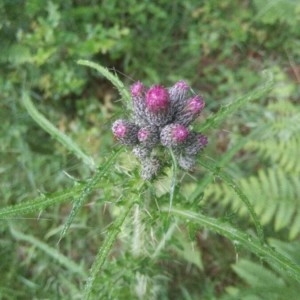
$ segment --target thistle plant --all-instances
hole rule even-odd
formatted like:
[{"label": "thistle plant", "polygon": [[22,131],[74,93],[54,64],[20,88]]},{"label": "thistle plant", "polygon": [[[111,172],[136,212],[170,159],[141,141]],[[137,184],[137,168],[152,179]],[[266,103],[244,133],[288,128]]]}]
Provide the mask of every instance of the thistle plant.
[{"label": "thistle plant", "polygon": [[[11,226],[11,235],[16,239],[30,244],[56,261],[56,265],[77,276],[68,295],[70,299],[74,299],[80,295],[80,299],[159,299],[169,295],[167,291],[171,281],[163,281],[165,276],[161,276],[162,262],[169,254],[168,245],[180,244],[178,249],[192,249],[195,244],[190,242],[196,230],[200,227],[216,233],[232,241],[236,248],[245,248],[271,267],[281,271],[289,279],[300,282],[300,268],[293,258],[274,249],[267,244],[261,225],[250,198],[247,194],[224,169],[227,163],[243,146],[249,136],[239,142],[220,159],[197,158],[207,143],[208,130],[218,127],[223,121],[250,101],[260,98],[268,92],[272,85],[270,81],[246,95],[238,98],[207,118],[199,127],[199,133],[193,130],[192,125],[206,105],[201,97],[192,93],[190,87],[183,81],[179,81],[168,89],[158,84],[147,88],[139,81],[132,85],[129,92],[118,78],[103,67],[88,61],[79,61],[79,64],[96,69],[116,87],[122,99],[131,112],[129,118],[116,120],[112,126],[113,134],[120,143],[130,148],[142,164],[141,178],[133,173],[129,175],[115,171],[119,154],[125,150],[123,146],[99,162],[94,162],[91,156],[85,153],[78,145],[40,113],[31,100],[29,92],[23,91],[22,103],[34,121],[70,152],[91,169],[91,177],[62,190],[49,194],[43,194],[34,199],[20,202],[0,209],[0,218],[4,220],[33,213],[37,214],[49,207],[72,201],[73,206],[61,232],[59,240],[60,246],[64,246],[66,238],[72,239],[68,230],[74,222],[76,216],[90,198],[93,191],[102,190],[97,197],[97,208],[105,205],[105,210],[113,210],[111,226],[106,226],[102,234],[103,240],[99,241],[99,229],[104,224],[95,227],[96,237],[92,241],[100,244],[91,267],[83,254],[80,263],[66,256],[47,240],[43,241],[29,234],[25,234],[15,226]],[[203,193],[207,193],[207,186],[217,177],[229,189],[233,191],[252,219],[256,232],[238,228],[225,219],[215,217],[203,212],[199,206]],[[168,191],[159,197],[153,192],[157,183],[145,182],[158,175],[163,166],[163,151],[171,151],[174,184],[167,186]],[[184,196],[178,188],[176,165],[187,171],[195,167],[196,162],[203,167],[206,173],[202,178],[198,178],[193,191]],[[118,251],[113,256],[109,254],[118,240]],[[185,259],[196,255],[186,255],[181,251],[175,254]],[[188,241],[177,239],[179,234],[188,236]],[[174,205],[167,205],[174,194]],[[81,243],[90,241],[88,237],[80,240]],[[113,189],[115,184],[123,187],[120,189]],[[75,241],[79,240],[76,231],[72,231],[76,234]],[[93,244],[91,255],[95,254]],[[169,261],[174,260],[172,255]],[[184,290],[189,290],[183,285]]]},{"label": "thistle plant", "polygon": [[161,85],[154,85],[147,89],[139,80],[131,86],[132,113],[129,120],[120,119],[115,121],[112,126],[112,131],[117,140],[122,144],[132,147],[133,154],[140,160],[142,168],[141,175],[143,179],[149,180],[156,176],[161,168],[161,160],[153,153],[156,148],[163,147],[171,150],[174,154],[178,164],[183,170],[191,170],[195,165],[197,155],[203,150],[207,143],[207,137],[200,133],[193,132],[189,128],[193,121],[198,117],[205,106],[205,103],[202,97],[197,95],[191,95],[189,86],[184,80],[176,82],[171,88],[166,88]]}]

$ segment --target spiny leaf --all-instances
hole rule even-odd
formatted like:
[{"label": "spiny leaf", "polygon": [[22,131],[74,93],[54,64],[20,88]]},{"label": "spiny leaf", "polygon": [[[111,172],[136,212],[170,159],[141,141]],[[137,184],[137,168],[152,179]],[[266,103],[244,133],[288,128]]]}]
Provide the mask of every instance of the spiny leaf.
[{"label": "spiny leaf", "polygon": [[90,179],[81,191],[79,197],[75,200],[74,201],[73,207],[70,214],[67,219],[63,229],[61,233],[59,241],[63,238],[78,212],[83,205],[86,199],[94,189],[94,188],[102,177],[103,177],[115,161],[115,159],[120,152],[121,148],[119,150],[113,153],[112,154],[103,166],[99,167],[97,171],[94,176]]},{"label": "spiny leaf", "polygon": [[229,188],[230,188],[237,194],[239,198],[246,206],[253,220],[259,238],[262,244],[263,242],[264,244],[264,236],[263,229],[255,212],[253,206],[250,202],[248,198],[243,192],[240,187],[236,184],[230,176],[224,172],[218,167],[207,161],[208,160],[201,159],[199,162],[202,166],[214,173],[214,175],[219,176]]},{"label": "spiny leaf", "polygon": [[69,189],[58,192],[52,194],[42,195],[34,200],[28,201],[23,202],[15,205],[5,207],[0,210],[0,218],[10,218],[14,216],[19,216],[25,214],[36,212],[40,211],[50,206],[61,203],[67,201],[71,199],[76,195],[78,195],[83,188],[83,185],[79,185]]},{"label": "spiny leaf", "polygon": [[123,83],[119,80],[117,76],[108,71],[108,69],[96,63],[86,60],[78,60],[77,63],[81,65],[87,66],[91,68],[95,69],[102,75],[106,78],[118,89],[119,93],[122,98],[126,103],[127,108],[131,107],[130,106],[130,96],[128,92]]},{"label": "spiny leaf", "polygon": [[[262,129],[264,128],[256,128],[258,129],[252,131],[250,134],[245,137],[240,138],[236,144],[232,146],[232,148],[227,151],[220,159],[217,163],[216,161],[215,169],[220,168],[220,169],[226,165],[234,156],[238,151],[244,147],[246,143],[247,143],[252,139],[259,135]],[[192,202],[203,192],[206,186],[212,182],[214,178],[214,174],[213,173],[210,175],[208,175],[204,177],[202,181],[198,183],[196,188],[192,194],[191,195],[189,199]]]},{"label": "spiny leaf", "polygon": [[[285,272],[285,274],[290,276],[296,280],[300,282],[300,266],[275,250],[266,244],[262,245],[259,240],[249,235],[244,233],[228,224],[217,219],[206,216],[200,213],[196,213],[179,209],[172,208],[171,213],[197,223],[204,227],[209,229],[239,244],[259,257],[267,261],[271,265]],[[169,213],[169,208],[163,208],[162,211],[166,213]]]}]

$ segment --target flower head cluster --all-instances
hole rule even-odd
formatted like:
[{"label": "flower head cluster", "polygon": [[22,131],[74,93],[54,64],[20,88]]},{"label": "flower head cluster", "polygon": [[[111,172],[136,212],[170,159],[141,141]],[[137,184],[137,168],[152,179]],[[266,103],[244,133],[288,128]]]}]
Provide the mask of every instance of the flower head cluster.
[{"label": "flower head cluster", "polygon": [[158,173],[161,164],[159,160],[153,156],[152,151],[155,147],[160,145],[172,149],[177,159],[179,166],[186,170],[192,169],[195,164],[196,156],[207,144],[207,137],[199,133],[193,132],[189,129],[189,125],[199,116],[205,105],[205,103],[201,96],[195,95],[191,96],[189,92],[190,88],[185,81],[179,81],[169,88],[166,88],[160,85],[156,85],[146,88],[142,83],[138,81],[131,86],[131,94],[133,111],[130,120],[119,119],[113,123],[112,130],[114,135],[119,142],[126,145],[132,146],[134,155],[141,161],[142,167],[142,177],[145,179],[150,179]]}]

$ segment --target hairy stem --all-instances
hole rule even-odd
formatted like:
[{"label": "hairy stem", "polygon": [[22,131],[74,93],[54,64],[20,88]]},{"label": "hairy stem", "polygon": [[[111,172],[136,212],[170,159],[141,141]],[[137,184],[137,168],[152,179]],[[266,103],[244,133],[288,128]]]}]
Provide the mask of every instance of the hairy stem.
[{"label": "hairy stem", "polygon": [[170,188],[170,193],[169,208],[171,209],[172,207],[174,196],[175,189],[176,185],[177,169],[178,169],[177,165],[177,161],[174,154],[172,150],[170,150],[170,152],[172,160],[172,178]]}]

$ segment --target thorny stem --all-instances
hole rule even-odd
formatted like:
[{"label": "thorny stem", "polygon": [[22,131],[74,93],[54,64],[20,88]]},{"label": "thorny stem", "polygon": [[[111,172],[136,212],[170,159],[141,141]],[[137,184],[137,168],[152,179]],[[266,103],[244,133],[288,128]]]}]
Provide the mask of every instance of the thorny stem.
[{"label": "thorny stem", "polygon": [[169,206],[169,210],[171,210],[173,202],[174,197],[174,193],[176,185],[177,167],[177,162],[174,154],[171,148],[170,151],[170,152],[172,160],[172,179],[170,187],[170,197]]},{"label": "thorny stem", "polygon": [[84,299],[90,299],[95,282],[97,276],[102,267],[105,262],[110,251],[115,241],[128,214],[132,208],[135,203],[134,201],[131,201],[126,207],[123,213],[118,216],[110,230],[102,246],[99,250],[90,271],[90,275],[86,283],[84,291]]}]

